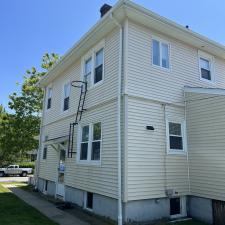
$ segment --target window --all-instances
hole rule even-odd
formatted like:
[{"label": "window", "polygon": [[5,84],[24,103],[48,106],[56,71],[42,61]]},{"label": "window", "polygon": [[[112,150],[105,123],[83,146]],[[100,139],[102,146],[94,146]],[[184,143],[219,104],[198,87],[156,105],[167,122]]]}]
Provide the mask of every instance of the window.
[{"label": "window", "polygon": [[[42,159],[47,159],[47,151],[48,149],[46,145],[44,145],[43,150]],[[48,140],[48,136],[45,136],[44,139],[44,141],[47,141]]]},{"label": "window", "polygon": [[43,151],[43,159],[47,159],[47,146],[44,146]]},{"label": "window", "polygon": [[95,64],[94,79],[94,84],[95,84],[101,81],[102,80],[103,70],[103,49],[102,49],[98,51],[95,56]]},{"label": "window", "polygon": [[159,66],[163,68],[169,69],[170,65],[169,64],[169,44],[167,43],[162,42],[158,40],[153,39],[152,42],[152,59],[153,65]]},{"label": "window", "polygon": [[92,67],[92,58],[89,58],[89,59],[85,61],[84,77],[84,81],[87,82],[87,87],[89,88],[91,83],[91,79]]},{"label": "window", "polygon": [[171,198],[170,201],[170,214],[171,216],[180,215],[181,213],[181,200],[178,196],[178,198]]},{"label": "window", "polygon": [[87,209],[92,210],[93,208],[93,193],[89,192],[86,192],[86,200],[85,205]]},{"label": "window", "polygon": [[200,66],[201,74],[201,78],[211,81],[211,76],[210,61],[207,59],[205,59],[200,57]]},{"label": "window", "polygon": [[89,124],[88,126],[84,126],[82,129],[82,136],[81,145],[80,156],[80,160],[87,160],[88,156],[88,152],[89,136]]},{"label": "window", "polygon": [[69,109],[69,103],[70,89],[70,82],[69,82],[65,84],[64,83],[64,88],[63,92],[64,90],[63,95],[64,93],[63,102],[63,111],[65,111]]},{"label": "window", "polygon": [[48,187],[48,180],[45,180],[44,191],[46,193],[47,193]]},{"label": "window", "polygon": [[52,89],[53,88],[49,87],[47,89],[47,110],[51,108],[52,100]]},{"label": "window", "polygon": [[167,131],[168,141],[167,139],[168,145],[168,152],[181,153],[185,152],[184,127],[184,121],[180,122],[175,120],[176,121],[167,121]]},{"label": "window", "polygon": [[100,155],[101,139],[101,123],[97,123],[93,125],[93,134],[92,145],[91,160],[100,160]]},{"label": "window", "polygon": [[102,79],[103,81],[104,73],[104,52],[103,43],[100,43],[96,48],[92,49],[88,55],[84,57],[82,68],[83,66],[83,79],[86,83],[87,81],[87,87],[89,88],[101,83]]},{"label": "window", "polygon": [[90,124],[82,127],[81,130],[81,138],[79,148],[80,148],[79,155],[79,161],[83,161],[95,163],[95,162],[99,163],[100,161],[101,144],[102,140],[102,131],[101,124],[99,121],[98,123]]}]

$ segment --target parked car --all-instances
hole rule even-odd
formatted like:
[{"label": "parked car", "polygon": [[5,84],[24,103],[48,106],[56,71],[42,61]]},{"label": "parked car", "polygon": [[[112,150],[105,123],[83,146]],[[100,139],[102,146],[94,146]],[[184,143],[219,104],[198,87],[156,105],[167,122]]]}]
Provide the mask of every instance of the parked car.
[{"label": "parked car", "polygon": [[20,168],[19,165],[9,165],[8,167],[4,168],[0,168],[0,177],[6,176],[9,175],[19,175],[25,177],[29,174],[33,173],[32,172],[32,168]]}]

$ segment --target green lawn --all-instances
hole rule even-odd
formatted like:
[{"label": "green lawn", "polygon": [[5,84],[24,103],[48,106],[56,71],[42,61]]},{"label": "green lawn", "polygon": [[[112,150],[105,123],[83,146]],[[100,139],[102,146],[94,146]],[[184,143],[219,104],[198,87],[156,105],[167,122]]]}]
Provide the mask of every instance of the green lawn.
[{"label": "green lawn", "polygon": [[38,211],[21,200],[0,184],[0,224],[9,225],[41,225],[57,225],[57,223],[53,222],[50,220],[45,216]]}]

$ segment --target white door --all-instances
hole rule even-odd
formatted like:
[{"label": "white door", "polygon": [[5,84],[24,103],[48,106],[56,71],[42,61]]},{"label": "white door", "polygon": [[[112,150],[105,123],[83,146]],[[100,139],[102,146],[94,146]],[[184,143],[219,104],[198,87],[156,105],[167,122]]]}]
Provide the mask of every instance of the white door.
[{"label": "white door", "polygon": [[58,180],[56,190],[56,194],[61,197],[64,198],[65,196],[65,191],[64,178],[65,162],[65,150],[60,150],[59,153],[59,159],[58,176]]}]

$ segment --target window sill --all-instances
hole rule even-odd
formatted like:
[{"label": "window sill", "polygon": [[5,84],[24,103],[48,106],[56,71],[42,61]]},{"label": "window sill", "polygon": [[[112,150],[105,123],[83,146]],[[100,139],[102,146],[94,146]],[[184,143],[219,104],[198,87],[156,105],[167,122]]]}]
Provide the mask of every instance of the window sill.
[{"label": "window sill", "polygon": [[101,167],[101,161],[97,162],[83,161],[79,161],[81,160],[77,161],[77,165],[84,166],[90,166],[91,167],[92,166]]},{"label": "window sill", "polygon": [[167,155],[186,155],[187,153],[187,152],[183,150],[184,151],[179,150],[181,151],[175,150],[168,150],[167,153]]},{"label": "window sill", "polygon": [[165,72],[170,73],[171,71],[171,67],[167,68],[160,66],[156,65],[152,63],[152,67],[156,69],[161,70]]},{"label": "window sill", "polygon": [[103,80],[101,81],[97,82],[99,83],[94,84],[87,89],[87,91],[91,91],[91,90],[100,86],[103,84]]},{"label": "window sill", "polygon": [[205,78],[200,77],[200,81],[201,81],[211,84],[215,84],[215,81],[213,80],[203,79]]}]

